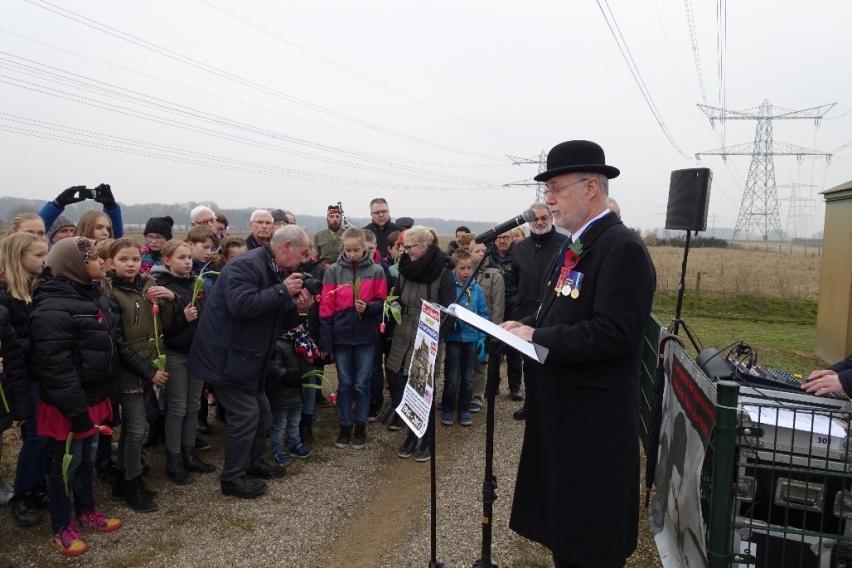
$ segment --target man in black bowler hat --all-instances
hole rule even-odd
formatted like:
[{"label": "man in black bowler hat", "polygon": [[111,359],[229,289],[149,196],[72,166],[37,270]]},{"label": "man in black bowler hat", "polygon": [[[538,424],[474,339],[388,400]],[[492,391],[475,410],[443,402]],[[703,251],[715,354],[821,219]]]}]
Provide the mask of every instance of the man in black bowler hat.
[{"label": "man in black bowler hat", "polygon": [[547,184],[546,199],[556,223],[572,235],[555,256],[547,274],[538,312],[528,320],[506,322],[502,326],[522,338],[549,348],[549,356],[539,370],[537,386],[527,403],[529,411],[516,483],[510,526],[514,531],[551,549],[557,567],[621,568],[636,546],[639,502],[639,416],[640,360],[643,332],[651,309],[656,274],[644,243],[607,208],[608,180],[619,175],[619,170],[606,164],[603,149],[593,142],[577,140],[557,144],[548,154],[547,170],[534,178]]}]

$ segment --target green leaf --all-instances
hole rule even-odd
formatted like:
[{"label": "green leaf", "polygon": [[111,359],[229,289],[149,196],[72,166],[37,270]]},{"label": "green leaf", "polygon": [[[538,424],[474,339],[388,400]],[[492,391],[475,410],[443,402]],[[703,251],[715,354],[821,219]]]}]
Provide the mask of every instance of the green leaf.
[{"label": "green leaf", "polygon": [[313,369],[304,373],[301,378],[304,379],[308,378],[319,377],[322,381],[326,378],[322,371],[317,369]]},{"label": "green leaf", "polygon": [[401,325],[402,321],[401,307],[398,302],[393,302],[390,307],[390,312],[398,326]]},{"label": "green leaf", "polygon": [[160,371],[165,371],[166,359],[166,354],[160,354],[156,357],[152,361],[156,368]]},{"label": "green leaf", "polygon": [[65,453],[63,456],[61,470],[62,478],[65,484],[66,494],[70,495],[68,473],[73,457],[71,453],[71,447],[73,439],[73,432],[69,432],[66,442]]},{"label": "green leaf", "polygon": [[4,389],[3,388],[2,383],[0,383],[0,399],[2,399],[2,401],[3,407],[6,413],[10,412],[10,407],[7,400]]}]

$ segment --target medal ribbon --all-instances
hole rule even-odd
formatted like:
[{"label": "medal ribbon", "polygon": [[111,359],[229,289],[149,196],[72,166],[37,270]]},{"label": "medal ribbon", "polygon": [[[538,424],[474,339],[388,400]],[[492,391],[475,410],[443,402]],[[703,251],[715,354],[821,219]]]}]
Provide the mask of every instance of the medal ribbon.
[{"label": "medal ribbon", "polygon": [[562,266],[556,286],[556,290],[561,290],[564,286],[567,280],[568,273],[576,267],[580,259],[576,252],[569,247],[566,251]]}]

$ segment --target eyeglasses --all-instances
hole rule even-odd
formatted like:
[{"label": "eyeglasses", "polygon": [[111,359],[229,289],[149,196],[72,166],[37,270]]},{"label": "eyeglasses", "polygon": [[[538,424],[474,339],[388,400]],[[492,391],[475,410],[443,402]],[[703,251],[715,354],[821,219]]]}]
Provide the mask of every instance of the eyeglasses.
[{"label": "eyeglasses", "polygon": [[541,223],[545,222],[550,221],[551,217],[549,214],[548,215],[536,217],[533,220],[534,223]]},{"label": "eyeglasses", "polygon": [[402,247],[405,252],[408,252],[413,248],[421,245],[421,243],[416,243],[408,245],[404,244],[403,243]]},{"label": "eyeglasses", "polygon": [[593,178],[584,178],[555,188],[547,187],[545,189],[545,195],[549,193],[555,196],[559,194],[563,190],[576,184],[588,181]]}]

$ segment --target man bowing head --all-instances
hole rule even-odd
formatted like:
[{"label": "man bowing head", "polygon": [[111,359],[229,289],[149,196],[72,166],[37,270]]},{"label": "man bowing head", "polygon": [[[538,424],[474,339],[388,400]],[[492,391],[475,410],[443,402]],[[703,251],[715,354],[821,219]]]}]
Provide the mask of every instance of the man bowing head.
[{"label": "man bowing head", "polygon": [[639,501],[639,404],[641,344],[655,289],[655,271],[643,241],[608,210],[608,180],[619,176],[619,170],[606,164],[603,148],[592,142],[575,139],[555,146],[547,156],[547,170],[534,178],[546,184],[546,204],[550,207],[555,224],[572,234],[555,256],[549,269],[537,314],[527,320],[506,322],[502,326],[522,338],[549,348],[549,355],[540,370],[538,386],[528,403],[528,416],[516,485],[510,525],[514,531],[551,549],[557,567],[621,567],[636,547]]}]

